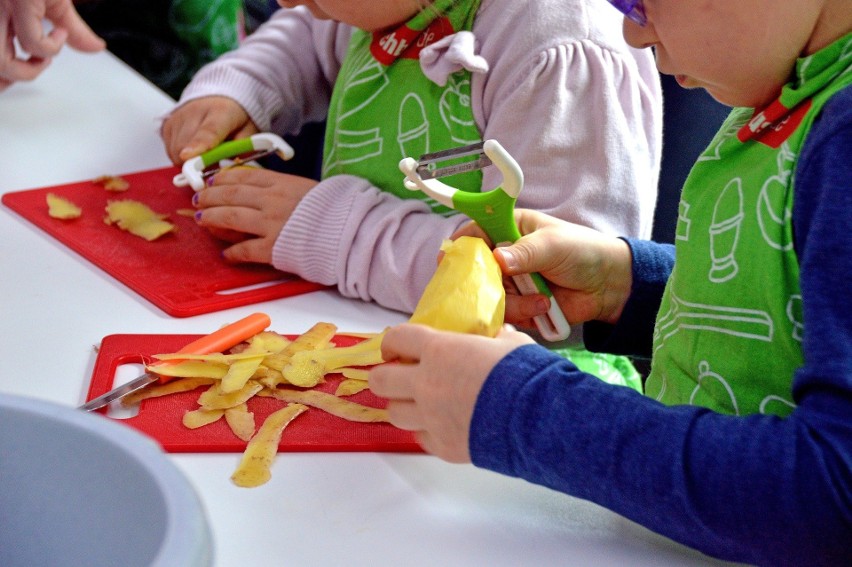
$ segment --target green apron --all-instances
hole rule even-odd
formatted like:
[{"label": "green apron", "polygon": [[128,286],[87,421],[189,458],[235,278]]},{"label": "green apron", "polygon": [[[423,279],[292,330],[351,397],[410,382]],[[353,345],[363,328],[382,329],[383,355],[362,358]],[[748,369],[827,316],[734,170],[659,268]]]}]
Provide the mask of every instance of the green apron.
[{"label": "green apron", "polygon": [[[333,91],[327,123],[322,178],[338,174],[351,174],[370,180],[373,185],[402,198],[417,198],[425,200],[435,212],[447,216],[455,213],[422,193],[410,191],[403,186],[403,177],[398,166],[401,159],[481,141],[481,134],[476,126],[470,102],[470,71],[462,70],[451,75],[445,86],[439,86],[424,75],[420,67],[419,54],[423,47],[456,32],[471,29],[480,1],[440,0],[395,30],[379,34],[355,30]],[[463,191],[481,191],[482,171],[474,171],[447,177],[444,182]]]},{"label": "green apron", "polygon": [[702,405],[723,413],[739,415],[759,413],[785,416],[795,408],[791,392],[794,371],[803,364],[802,341],[803,322],[798,260],[793,245],[792,217],[796,162],[809,130],[829,97],[852,83],[852,33],[813,55],[798,60],[794,77],[783,89],[778,99],[764,109],[734,108],[707,150],[700,156],[685,183],[680,203],[676,239],[676,261],[659,310],[654,334],[652,370],[646,384],[646,394],[668,404]]}]

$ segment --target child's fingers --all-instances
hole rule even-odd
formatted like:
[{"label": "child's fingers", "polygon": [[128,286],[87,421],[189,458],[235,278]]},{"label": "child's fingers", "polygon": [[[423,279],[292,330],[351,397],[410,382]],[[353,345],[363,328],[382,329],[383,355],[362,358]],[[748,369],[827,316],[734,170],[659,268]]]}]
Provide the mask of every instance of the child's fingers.
[{"label": "child's fingers", "polygon": [[220,240],[234,244],[241,242],[254,237],[254,235],[249,235],[245,233],[226,229],[220,229],[213,227],[206,227],[209,233]]},{"label": "child's fingers", "polygon": [[217,176],[217,183],[195,194],[193,203],[198,207],[202,208],[225,207],[243,207],[262,211],[267,202],[264,188],[251,185],[235,184],[220,184],[218,181],[221,177]]},{"label": "child's fingers", "polygon": [[250,121],[234,132],[233,137],[235,139],[239,139],[249,137],[259,132],[259,129],[255,126],[253,122]]},{"label": "child's fingers", "polygon": [[535,266],[535,249],[526,245],[522,240],[512,245],[496,248],[493,253],[495,259],[500,267],[502,272],[507,275],[516,275],[524,273],[530,273],[538,271]]},{"label": "child's fingers", "polygon": [[424,429],[423,419],[416,403],[411,401],[390,401],[387,407],[388,417],[391,423],[398,428],[409,431],[420,431]]},{"label": "child's fingers", "polygon": [[177,111],[183,116],[180,131],[176,139],[185,141],[178,151],[179,158],[184,161],[190,159],[215,147],[230,137],[235,139],[246,136],[238,134],[244,131],[248,132],[253,125],[244,110],[233,100],[226,97],[213,96],[201,98],[190,102]]},{"label": "child's fingers", "polygon": [[265,238],[251,238],[243,241],[228,248],[223,251],[223,255],[226,260],[237,263],[260,263],[267,264],[271,263],[271,253],[273,244],[272,240]]},{"label": "child's fingers", "polygon": [[505,313],[505,320],[513,324],[519,325],[523,327],[532,327],[532,319],[537,316],[546,314],[549,310],[550,302],[548,298],[540,294],[525,296],[511,294],[507,294],[506,298]]},{"label": "child's fingers", "polygon": [[470,221],[460,227],[451,235],[450,239],[455,240],[463,236],[469,236],[482,238],[491,246],[493,244],[479,225],[472,221]]},{"label": "child's fingers", "polygon": [[184,162],[197,156],[213,148],[222,142],[226,137],[228,132],[221,128],[213,121],[204,121],[201,126],[178,151],[178,157],[180,162]]},{"label": "child's fingers", "polygon": [[242,206],[213,206],[196,211],[195,220],[200,226],[236,231],[259,236],[264,233],[262,223],[262,213],[256,209]]},{"label": "child's fingers", "polygon": [[393,363],[378,366],[370,370],[368,377],[368,381],[371,391],[378,396],[393,400],[412,400],[414,393],[413,381],[411,377],[413,368],[409,365]]},{"label": "child's fingers", "polygon": [[382,342],[382,358],[387,361],[392,361],[397,360],[405,362],[416,362],[420,360],[424,343],[431,331],[429,328],[421,325],[403,324],[391,328],[386,332]]}]

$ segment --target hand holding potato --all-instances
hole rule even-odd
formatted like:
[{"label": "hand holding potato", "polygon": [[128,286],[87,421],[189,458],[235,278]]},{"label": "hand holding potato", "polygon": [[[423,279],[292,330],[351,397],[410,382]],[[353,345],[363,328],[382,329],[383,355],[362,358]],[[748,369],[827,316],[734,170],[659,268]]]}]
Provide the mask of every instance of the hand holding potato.
[{"label": "hand holding potato", "polygon": [[260,132],[244,110],[235,100],[222,96],[211,96],[193,100],[180,106],[164,120],[161,131],[167,154],[174,164],[178,165],[215,147],[227,140],[244,138]]},{"label": "hand holding potato", "polygon": [[534,343],[527,335],[504,328],[496,338],[436,330],[422,325],[404,324],[388,329],[382,342],[382,359],[393,362],[375,367],[369,372],[369,385],[374,394],[388,399],[387,411],[391,423],[399,428],[412,431],[424,450],[450,462],[470,463],[469,430],[476,399],[489,373],[504,356],[521,345]]},{"label": "hand holding potato", "polygon": [[[550,282],[554,297],[571,325],[593,320],[615,323],[620,316],[631,290],[632,280],[631,264],[632,260],[628,244],[617,237],[605,235],[593,229],[563,221],[537,211],[516,209],[516,220],[523,237],[512,245],[495,249],[494,255],[505,276],[538,272]],[[549,300],[543,295],[520,296],[510,283],[507,287],[506,308],[506,322],[527,328],[534,328],[532,317],[546,313],[549,306]],[[464,235],[484,236],[482,230],[472,223],[455,232],[454,238]]]}]

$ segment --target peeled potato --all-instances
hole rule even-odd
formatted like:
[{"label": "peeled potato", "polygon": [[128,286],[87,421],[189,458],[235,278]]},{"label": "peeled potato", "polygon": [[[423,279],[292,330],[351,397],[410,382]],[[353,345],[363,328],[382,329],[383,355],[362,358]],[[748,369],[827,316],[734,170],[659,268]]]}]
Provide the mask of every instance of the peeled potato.
[{"label": "peeled potato", "polygon": [[453,241],[445,241],[442,247],[444,256],[418,303],[409,322],[427,325],[437,329],[495,337],[504,322],[505,296],[501,271],[489,248],[482,239],[465,236]]}]

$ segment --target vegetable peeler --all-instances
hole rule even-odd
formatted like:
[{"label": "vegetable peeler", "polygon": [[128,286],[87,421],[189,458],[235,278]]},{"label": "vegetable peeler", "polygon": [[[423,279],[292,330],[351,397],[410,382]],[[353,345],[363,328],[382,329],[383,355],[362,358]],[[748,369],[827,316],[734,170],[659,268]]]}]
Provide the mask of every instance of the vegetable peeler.
[{"label": "vegetable peeler", "polygon": [[[177,352],[185,354],[207,354],[224,351],[251,337],[267,328],[270,324],[270,317],[264,313],[254,313],[190,343]],[[172,378],[160,376],[153,372],[147,372],[123,385],[117,387],[104,394],[93,399],[78,408],[87,411],[92,411],[105,406],[119,399],[156,381],[167,382]],[[174,364],[180,360],[169,360],[158,364]]]},{"label": "vegetable peeler", "polygon": [[[280,137],[271,133],[260,133],[249,137],[226,142],[200,155],[186,161],[182,167],[182,172],[176,175],[173,180],[174,185],[181,187],[188,185],[197,192],[204,188],[206,179],[224,169],[248,162],[274,153],[285,160],[291,159],[294,154],[293,148]],[[233,160],[229,162],[219,163],[224,160]]]},{"label": "vegetable peeler", "polygon": [[[406,177],[403,184],[410,190],[420,190],[447,207],[460,211],[472,219],[481,227],[496,246],[504,246],[515,242],[522,236],[514,219],[514,205],[523,187],[523,173],[516,161],[497,141],[492,139],[480,143],[423,155],[419,161],[409,157],[402,159],[399,166]],[[513,280],[523,295],[539,293],[551,298],[550,308],[547,314],[537,316],[534,321],[541,335],[550,342],[566,339],[570,333],[570,327],[543,277],[538,273],[514,275]],[[438,178],[463,172],[481,169],[493,163],[503,175],[503,184],[490,191],[478,193],[461,191],[443,183]],[[458,159],[474,155],[474,159],[458,163]],[[438,165],[449,160],[457,162],[442,167]]]}]

